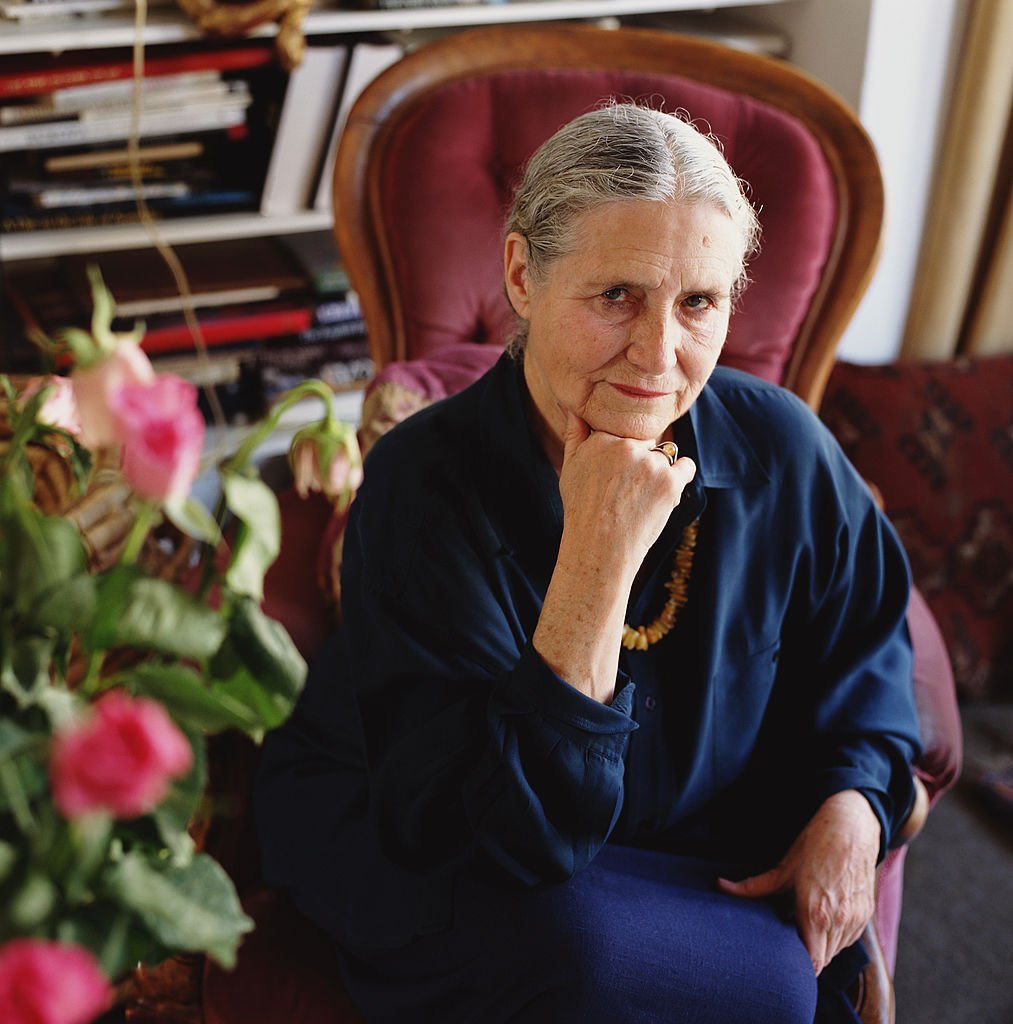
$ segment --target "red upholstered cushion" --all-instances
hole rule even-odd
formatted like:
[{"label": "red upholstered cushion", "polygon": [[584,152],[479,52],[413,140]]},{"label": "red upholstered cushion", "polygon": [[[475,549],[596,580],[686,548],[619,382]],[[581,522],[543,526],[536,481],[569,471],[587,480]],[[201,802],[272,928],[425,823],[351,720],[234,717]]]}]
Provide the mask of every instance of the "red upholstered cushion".
[{"label": "red upholstered cushion", "polygon": [[959,692],[968,699],[1013,697],[1013,489],[1013,355],[933,364],[902,363],[873,367],[840,363],[834,368],[820,413],[860,472],[881,488],[887,511],[906,547],[914,577],[943,632]]},{"label": "red upholstered cushion", "polygon": [[513,320],[503,293],[501,228],[513,187],[528,156],[561,125],[610,96],[644,98],[669,110],[684,109],[719,138],[736,173],[748,182],[764,228],[762,251],[752,264],[752,282],[734,319],[723,361],[769,380],[780,381],[788,352],[809,304],[830,243],[837,211],[835,194],[821,151],[800,123],[765,104],[673,75],[548,69],[494,74],[453,85],[420,104],[393,139],[381,186],[393,270],[404,291],[409,356],[418,358],[454,342],[506,344]]}]

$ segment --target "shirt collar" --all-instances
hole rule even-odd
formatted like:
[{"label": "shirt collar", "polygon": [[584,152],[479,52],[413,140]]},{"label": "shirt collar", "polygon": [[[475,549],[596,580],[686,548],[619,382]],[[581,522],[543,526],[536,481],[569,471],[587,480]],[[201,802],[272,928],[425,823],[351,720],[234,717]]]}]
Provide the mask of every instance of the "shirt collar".
[{"label": "shirt collar", "polygon": [[755,447],[736,421],[722,397],[728,377],[726,371],[718,367],[686,415],[675,425],[675,438],[681,453],[694,459],[698,468],[696,480],[705,488],[723,489],[763,485],[769,482],[770,475]]}]

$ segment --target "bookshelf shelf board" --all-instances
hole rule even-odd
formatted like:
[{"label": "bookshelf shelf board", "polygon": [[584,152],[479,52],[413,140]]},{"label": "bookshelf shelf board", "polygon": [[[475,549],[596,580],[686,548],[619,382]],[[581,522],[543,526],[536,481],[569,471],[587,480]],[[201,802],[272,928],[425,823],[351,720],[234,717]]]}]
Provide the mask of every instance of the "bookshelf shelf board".
[{"label": "bookshelf shelf board", "polygon": [[[680,0],[534,0],[530,2],[458,4],[441,7],[406,8],[382,10],[340,10],[318,9],[309,14],[303,26],[307,34],[335,34],[586,18],[752,6],[791,2],[795,0]],[[132,45],[135,33],[134,20],[129,13],[72,18],[55,16],[43,24],[0,23],[0,54],[67,51]],[[150,13],[143,32],[146,46],[201,39],[195,26],[180,13],[157,11]],[[274,24],[257,29],[252,35],[269,36],[276,32]]]},{"label": "bookshelf shelf board", "polygon": [[[89,227],[8,234],[0,238],[0,260],[7,261],[73,253],[89,253],[146,247],[152,242],[145,228],[139,224],[97,227]],[[157,222],[160,235],[171,244],[220,239],[281,234],[332,228],[333,220],[330,211],[308,211],[289,215],[266,217],[258,213],[223,214],[218,216],[192,217]]]}]

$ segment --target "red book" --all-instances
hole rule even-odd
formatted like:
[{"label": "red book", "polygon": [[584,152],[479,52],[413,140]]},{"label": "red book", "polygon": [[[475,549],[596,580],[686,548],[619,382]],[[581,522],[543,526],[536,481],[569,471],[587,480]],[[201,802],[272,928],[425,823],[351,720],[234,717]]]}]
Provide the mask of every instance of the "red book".
[{"label": "red book", "polygon": [[[251,307],[233,314],[228,313],[198,318],[203,338],[208,347],[239,342],[251,342],[298,333],[309,328],[312,322],[312,309],[306,306],[278,307],[265,306],[261,311]],[[142,341],[142,349],[149,355],[171,352],[193,351],[194,341],[185,322],[180,321],[147,328]]]},{"label": "red book", "polygon": [[[46,93],[56,89],[100,82],[128,79],[134,75],[130,55],[106,51],[88,62],[75,55],[70,61],[60,56],[49,57],[47,61],[33,55],[32,65],[11,68],[9,63],[0,73],[0,98],[23,97]],[[238,71],[270,65],[274,60],[274,50],[268,45],[245,45],[224,49],[206,48],[157,53],[146,58],[144,66],[145,78],[198,70]]]}]

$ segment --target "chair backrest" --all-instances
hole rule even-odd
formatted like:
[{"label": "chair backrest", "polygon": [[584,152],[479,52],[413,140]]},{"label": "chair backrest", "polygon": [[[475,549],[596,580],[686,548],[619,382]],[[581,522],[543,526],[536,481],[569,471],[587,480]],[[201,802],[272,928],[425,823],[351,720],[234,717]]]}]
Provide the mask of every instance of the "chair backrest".
[{"label": "chair backrest", "polygon": [[854,113],[835,94],[788,64],[686,36],[641,29],[610,30],[578,25],[481,29],[458,34],[410,53],[365,89],[349,113],[336,161],[333,185],[336,236],[354,287],[358,290],[377,365],[424,356],[446,345],[464,342],[505,344],[514,322],[502,288],[502,226],[512,191],[530,154],[562,124],[610,97],[630,98],[669,110],[683,110],[717,136],[734,171],[748,183],[763,226],[761,250],[749,267],[752,281],[734,316],[722,361],[793,389],[816,409],[832,365],[836,345],[873,272],[882,227],[883,189],[875,152]]}]

